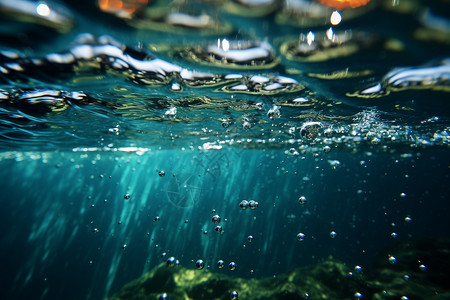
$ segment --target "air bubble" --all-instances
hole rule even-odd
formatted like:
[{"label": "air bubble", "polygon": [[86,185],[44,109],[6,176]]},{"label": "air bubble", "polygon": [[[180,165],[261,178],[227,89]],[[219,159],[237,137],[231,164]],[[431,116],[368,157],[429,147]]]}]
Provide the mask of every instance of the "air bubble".
[{"label": "air bubble", "polygon": [[308,140],[312,141],[319,137],[320,133],[320,132],[324,126],[322,123],[318,122],[310,121],[312,122],[307,122],[302,125],[300,129],[300,134],[302,139]]},{"label": "air bubble", "polygon": [[256,209],[259,205],[259,203],[257,201],[251,200],[250,199],[249,204],[250,209]]},{"label": "air bubble", "polygon": [[297,239],[300,241],[304,241],[306,237],[307,236],[303,233],[298,233],[297,235]]},{"label": "air bubble", "polygon": [[280,109],[279,111],[280,107],[275,105],[268,111],[267,116],[268,118],[272,120],[275,119],[280,118]]},{"label": "air bubble", "polygon": [[230,294],[230,299],[238,299],[238,292],[236,291],[232,291]]},{"label": "air bubble", "polygon": [[240,203],[240,205],[241,209],[245,210],[249,206],[249,202],[246,200],[242,200]]},{"label": "air bubble", "polygon": [[389,255],[388,260],[390,264],[394,264],[398,261],[397,260],[394,256],[390,256]]},{"label": "air bubble", "polygon": [[251,128],[251,124],[247,121],[243,122],[243,128],[246,129],[250,129]]},{"label": "air bubble", "polygon": [[166,263],[168,264],[166,265],[173,266],[175,263],[175,258],[173,257],[169,257]]},{"label": "air bubble", "polygon": [[221,219],[219,215],[214,215],[212,218],[212,222],[216,224],[220,223]]},{"label": "air bubble", "polygon": [[224,261],[223,260],[219,260],[217,263],[217,265],[219,268],[223,268],[224,266]]},{"label": "air bubble", "polygon": [[196,261],[196,268],[199,269],[199,270],[204,268],[204,261],[200,259]]},{"label": "air bubble", "polygon": [[302,205],[306,204],[307,202],[307,200],[305,196],[300,196],[298,200],[298,202]]}]

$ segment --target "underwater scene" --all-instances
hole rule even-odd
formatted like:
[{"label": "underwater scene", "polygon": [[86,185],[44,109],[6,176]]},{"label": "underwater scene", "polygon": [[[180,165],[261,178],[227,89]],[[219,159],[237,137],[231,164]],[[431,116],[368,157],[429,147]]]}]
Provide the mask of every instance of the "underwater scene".
[{"label": "underwater scene", "polygon": [[134,300],[167,299],[195,300],[262,299],[450,299],[450,2],[446,0],[91,0],[0,0],[0,299]]}]

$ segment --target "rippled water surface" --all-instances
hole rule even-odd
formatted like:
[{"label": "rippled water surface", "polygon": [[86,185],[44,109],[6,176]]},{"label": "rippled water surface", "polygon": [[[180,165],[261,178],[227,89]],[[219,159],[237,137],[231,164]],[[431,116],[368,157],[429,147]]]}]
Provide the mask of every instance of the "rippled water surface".
[{"label": "rippled water surface", "polygon": [[[277,278],[297,267],[316,266],[331,259],[351,268],[362,266],[367,276],[364,291],[350,288],[340,296],[314,291],[315,280],[296,294],[275,285],[278,295],[258,298],[242,288],[234,288],[244,299],[360,299],[358,294],[368,299],[444,299],[450,292],[432,280],[420,288],[401,277],[402,289],[388,284],[388,273],[405,266],[433,278],[446,278],[449,274],[438,269],[439,264],[410,247],[414,263],[394,262],[391,247],[425,238],[438,242],[448,239],[449,152],[450,134],[450,13],[448,1],[318,1],[307,0],[285,1],[56,1],[0,0],[0,196],[2,228],[0,239],[2,299],[102,299],[118,293],[125,284],[173,258],[181,268],[196,270],[197,274],[224,274],[236,279]],[[200,291],[186,293],[193,299],[235,299],[231,289],[214,292],[200,285]],[[179,293],[166,288],[141,295],[139,299],[179,299]],[[376,271],[377,261],[388,263],[384,273]],[[237,263],[235,271],[228,268],[229,262]],[[219,268],[216,261],[223,260],[226,268]],[[197,271],[199,259],[206,265]],[[346,2],[358,7],[345,7]]]}]

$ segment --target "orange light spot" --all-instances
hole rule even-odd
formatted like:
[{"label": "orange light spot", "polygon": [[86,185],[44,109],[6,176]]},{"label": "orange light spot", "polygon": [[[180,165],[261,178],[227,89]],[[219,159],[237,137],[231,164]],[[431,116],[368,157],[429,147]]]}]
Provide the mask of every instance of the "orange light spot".
[{"label": "orange light spot", "polygon": [[318,0],[321,4],[334,8],[338,10],[341,10],[345,8],[354,8],[358,7],[363,6],[370,2],[370,0]]},{"label": "orange light spot", "polygon": [[98,4],[101,10],[110,13],[114,13],[125,12],[131,15],[133,13],[138,9],[148,4],[149,0],[98,0]]}]

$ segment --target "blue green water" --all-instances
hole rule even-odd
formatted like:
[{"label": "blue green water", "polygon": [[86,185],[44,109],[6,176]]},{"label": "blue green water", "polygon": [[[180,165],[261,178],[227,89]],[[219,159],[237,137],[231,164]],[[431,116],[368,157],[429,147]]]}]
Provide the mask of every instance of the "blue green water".
[{"label": "blue green water", "polygon": [[[448,239],[448,222],[450,115],[448,100],[450,81],[448,2],[444,1],[373,1],[366,7],[342,11],[343,23],[331,26],[329,19],[333,9],[325,8],[322,17],[308,17],[313,8],[296,11],[294,3],[318,4],[313,1],[279,1],[267,12],[254,9],[260,16],[241,15],[226,4],[239,2],[193,1],[149,4],[144,12],[159,11],[209,13],[211,20],[225,22],[205,30],[154,22],[143,12],[125,20],[102,11],[90,1],[46,3],[68,15],[69,23],[49,25],[29,12],[10,12],[9,1],[0,1],[0,16],[4,17],[0,29],[0,229],[1,299],[103,299],[173,256],[183,267],[195,269],[195,262],[201,258],[207,266],[198,272],[216,272],[249,279],[277,276],[294,268],[317,264],[332,257],[352,268],[357,265],[368,271],[377,257],[391,244],[423,238]],[[254,43],[257,50],[269,54],[242,62],[246,42]],[[238,264],[235,271],[217,268],[218,259]],[[239,207],[243,200],[259,202],[255,209]],[[224,44],[241,51],[236,59]],[[212,216],[220,215],[220,224],[212,223]],[[316,39],[307,44],[310,31]],[[410,294],[409,299],[423,299],[418,295]],[[302,242],[297,237],[300,232],[306,236]],[[229,54],[221,59],[218,50]],[[333,36],[327,39],[331,27]]]},{"label": "blue green water", "polygon": [[[159,151],[139,155],[134,154],[84,153],[46,153],[10,154],[11,158],[2,160],[3,170],[9,170],[1,179],[3,192],[2,227],[5,231],[2,240],[2,279],[11,289],[5,296],[24,298],[31,297],[80,299],[85,298],[98,299],[114,291],[164,260],[161,253],[178,258],[183,266],[194,268],[196,259],[203,259],[212,271],[228,274],[232,271],[217,268],[215,262],[219,259],[236,262],[238,267],[233,276],[274,276],[295,267],[313,264],[332,256],[349,264],[367,268],[381,249],[391,243],[421,237],[442,237],[448,235],[447,193],[448,165],[444,163],[448,157],[443,150],[427,150],[409,155],[387,154],[380,155],[333,153],[290,157],[271,150],[246,150],[239,152],[228,150],[205,152],[193,150]],[[260,205],[255,209],[240,210],[241,199],[257,199]],[[221,217],[222,233],[217,233],[211,218],[215,213]],[[329,160],[339,159],[341,165],[336,169],[331,168]],[[302,243],[295,237],[302,231],[307,237]],[[297,200],[303,194],[308,202],[302,205]],[[158,170],[165,170],[165,177],[158,176]],[[336,238],[329,238],[332,231],[337,233]],[[250,235],[254,236],[251,242],[246,239]]]}]

